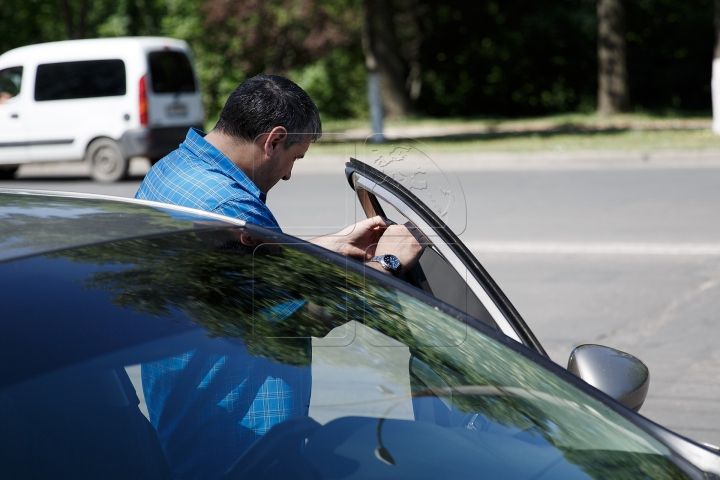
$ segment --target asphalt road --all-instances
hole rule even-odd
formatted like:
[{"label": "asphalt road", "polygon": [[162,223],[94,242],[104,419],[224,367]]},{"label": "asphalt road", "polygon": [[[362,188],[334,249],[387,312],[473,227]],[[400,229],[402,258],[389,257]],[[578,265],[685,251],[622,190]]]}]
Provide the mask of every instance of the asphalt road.
[{"label": "asphalt road", "polygon": [[[465,227],[461,237],[482,262],[527,321],[554,361],[564,366],[573,347],[585,343],[600,343],[632,353],[646,362],[651,372],[650,392],[641,413],[667,427],[696,440],[720,445],[720,350],[716,347],[720,338],[720,161],[706,159],[702,162],[674,160],[670,154],[663,162],[588,161],[579,163],[544,160],[506,162],[507,168],[495,162],[458,163],[458,159],[439,162],[447,176],[457,179],[461,188],[455,187],[459,224]],[[311,156],[296,168],[293,179],[276,186],[267,200],[286,232],[307,237],[337,230],[361,217],[342,172],[342,159],[325,159],[314,164]],[[0,186],[89,192],[132,197],[148,165],[137,158],[129,180],[109,186],[89,182],[81,165],[23,166],[16,181],[0,182]]]}]

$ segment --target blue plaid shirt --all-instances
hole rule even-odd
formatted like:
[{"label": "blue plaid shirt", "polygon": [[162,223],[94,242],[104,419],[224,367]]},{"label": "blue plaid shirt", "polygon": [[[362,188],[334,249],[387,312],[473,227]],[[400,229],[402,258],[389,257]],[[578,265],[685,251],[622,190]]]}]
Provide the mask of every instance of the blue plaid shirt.
[{"label": "blue plaid shirt", "polygon": [[[142,365],[142,383],[151,422],[156,430],[175,477],[196,479],[219,478],[251,444],[275,425],[292,417],[308,415],[311,383],[310,367],[298,368],[275,364],[265,359],[253,357],[243,351],[230,356],[208,351],[197,350]],[[281,229],[265,203],[266,196],[244,173],[216,148],[205,140],[203,132],[191,128],[183,144],[155,165],[146,176],[135,197],[199,209],[230,216],[269,228]],[[282,321],[304,305],[304,300],[281,304],[262,313],[267,321]]]},{"label": "blue plaid shirt", "polygon": [[204,139],[204,133],[194,128],[189,130],[185,142],[155,165],[146,176],[134,198],[150,200],[204,210],[236,218],[269,228],[280,229],[277,221],[266,204],[266,195],[248,178],[246,174],[221,152]]}]

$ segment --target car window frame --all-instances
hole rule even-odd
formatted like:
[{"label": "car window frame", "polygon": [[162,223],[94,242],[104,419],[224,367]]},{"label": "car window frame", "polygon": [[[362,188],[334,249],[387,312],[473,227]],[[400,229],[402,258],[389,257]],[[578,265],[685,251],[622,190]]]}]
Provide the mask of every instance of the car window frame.
[{"label": "car window frame", "polygon": [[[469,289],[475,294],[491,315],[502,332],[515,340],[524,344],[547,358],[547,353],[508,298],[476,258],[444,222],[411,192],[390,177],[352,157],[346,165],[345,173],[351,188],[355,190],[362,207],[368,217],[379,215],[385,216],[381,206],[375,197],[377,195],[397,209],[422,231],[432,230],[434,237],[439,238],[441,242],[434,242],[435,247],[453,267],[460,276],[464,278]],[[368,194],[364,199],[364,194],[360,192],[359,188]]]}]

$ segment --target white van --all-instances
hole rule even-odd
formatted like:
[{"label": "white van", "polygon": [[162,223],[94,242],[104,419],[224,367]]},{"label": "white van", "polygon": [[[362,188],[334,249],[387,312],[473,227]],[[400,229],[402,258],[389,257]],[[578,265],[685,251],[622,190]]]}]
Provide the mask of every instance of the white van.
[{"label": "white van", "polygon": [[180,145],[190,127],[202,127],[204,117],[199,90],[188,47],[184,41],[155,37],[122,38],[78,40],[32,45],[11,50],[0,56],[0,178],[11,179],[19,165],[25,163],[82,160],[89,162],[92,177],[98,181],[113,182],[126,176],[130,156],[147,156],[153,163]]}]

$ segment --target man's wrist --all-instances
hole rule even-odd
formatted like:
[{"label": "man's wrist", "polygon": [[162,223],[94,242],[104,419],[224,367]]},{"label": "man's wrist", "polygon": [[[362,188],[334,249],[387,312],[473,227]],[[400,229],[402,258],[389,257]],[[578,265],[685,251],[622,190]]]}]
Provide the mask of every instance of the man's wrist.
[{"label": "man's wrist", "polygon": [[378,255],[370,259],[368,263],[373,263],[377,262],[380,266],[382,268],[396,277],[402,275],[403,271],[403,266],[401,262],[396,255],[389,254],[385,254],[383,255]]},{"label": "man's wrist", "polygon": [[317,237],[309,240],[309,244],[310,243],[314,244],[335,252],[338,253],[338,240],[334,236],[330,235],[323,236]]},{"label": "man's wrist", "polygon": [[371,268],[388,275],[392,275],[391,273],[382,267],[379,263],[375,262],[369,262],[369,261],[365,263],[365,266]]}]

